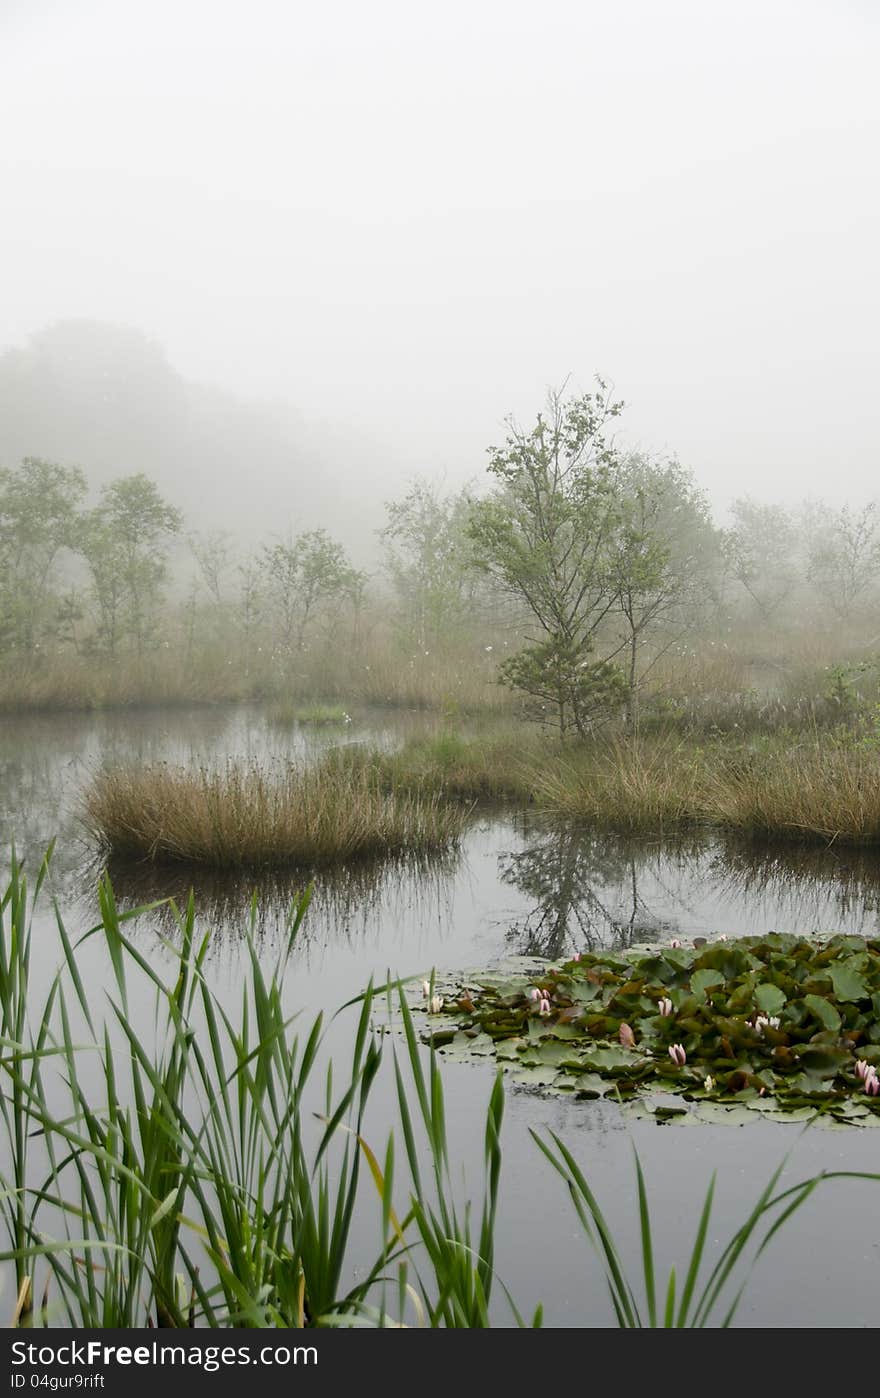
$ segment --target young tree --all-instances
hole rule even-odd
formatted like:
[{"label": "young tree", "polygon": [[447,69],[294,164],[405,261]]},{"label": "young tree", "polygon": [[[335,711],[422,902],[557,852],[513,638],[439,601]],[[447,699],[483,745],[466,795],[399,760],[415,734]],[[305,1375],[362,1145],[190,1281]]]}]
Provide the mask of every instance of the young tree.
[{"label": "young tree", "polygon": [[797,531],[791,517],[782,507],[759,503],[744,497],[734,501],[731,507],[733,526],[724,532],[723,546],[730,573],[750,597],[762,619],[771,620],[790,597],[797,583],[798,571],[796,560]]},{"label": "young tree", "polygon": [[478,565],[524,605],[532,621],[528,645],[500,668],[504,680],[554,709],[561,736],[572,727],[583,736],[598,716],[620,703],[627,683],[610,658],[595,659],[596,640],[618,597],[618,582],[611,565],[609,545],[620,522],[620,506],[613,479],[618,457],[608,434],[611,421],[621,413],[623,404],[609,399],[607,385],[598,379],[596,391],[566,400],[558,390],[548,393],[546,412],[538,415],[534,427],[526,430],[508,418],[509,433],[502,448],[491,448],[489,468],[498,485],[491,497],[476,504],[468,527]]},{"label": "young tree", "polygon": [[617,609],[622,621],[627,684],[626,723],[631,732],[637,727],[638,690],[644,674],[640,672],[640,652],[647,640],[665,631],[666,641],[655,645],[652,663],[699,618],[711,593],[718,560],[718,533],[712,524],[708,502],[687,470],[676,461],[654,462],[638,454],[623,459],[615,473],[615,486],[619,500],[619,516],[610,549],[610,565],[617,589]]},{"label": "young tree", "polygon": [[17,651],[32,652],[44,636],[55,629],[60,602],[55,589],[58,557],[62,550],[77,547],[80,509],[87,488],[84,474],[77,468],[67,468],[39,458],[26,457],[18,468],[0,470],[0,643]]},{"label": "young tree", "polygon": [[323,528],[301,534],[295,540],[264,547],[262,557],[266,596],[278,622],[283,650],[289,653],[303,651],[308,628],[318,616],[334,616],[341,601],[352,596],[357,590],[360,577],[348,562],[344,549]]},{"label": "young tree", "polygon": [[467,490],[442,498],[432,484],[417,480],[401,500],[386,503],[388,522],[380,534],[385,546],[387,572],[393,584],[404,629],[410,641],[421,648],[435,644],[439,638],[462,624],[470,614],[475,574],[472,559],[472,546],[466,530],[474,502]]},{"label": "young tree", "polygon": [[871,502],[854,512],[847,505],[837,511],[822,510],[822,521],[814,530],[809,544],[807,577],[822,593],[835,613],[843,620],[848,619],[857,605],[867,600],[880,578],[880,523],[877,518],[877,502]]},{"label": "young tree", "polygon": [[92,575],[92,594],[99,615],[98,634],[102,648],[114,656],[124,639],[129,639],[140,656],[153,639],[162,603],[161,586],[167,575],[167,547],[169,539],[181,531],[182,514],[163,500],[156,485],[143,472],[113,481],[103,488],[99,505],[87,515],[84,523],[82,549]]}]

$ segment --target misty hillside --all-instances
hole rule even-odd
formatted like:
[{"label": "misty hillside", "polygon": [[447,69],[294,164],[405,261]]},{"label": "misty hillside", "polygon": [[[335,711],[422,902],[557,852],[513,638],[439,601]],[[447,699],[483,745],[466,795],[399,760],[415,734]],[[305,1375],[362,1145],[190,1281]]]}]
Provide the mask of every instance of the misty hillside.
[{"label": "misty hillside", "polygon": [[203,529],[229,528],[244,536],[338,524],[334,503],[339,491],[327,462],[303,442],[290,413],[280,406],[251,404],[220,389],[186,380],[171,366],[162,347],[134,328],[95,321],[71,320],[58,323],[35,334],[25,346],[0,353],[0,465],[14,466],[25,456],[38,456],[83,468],[94,489],[112,478],[142,471],[153,477],[168,500],[183,510],[189,527]]}]

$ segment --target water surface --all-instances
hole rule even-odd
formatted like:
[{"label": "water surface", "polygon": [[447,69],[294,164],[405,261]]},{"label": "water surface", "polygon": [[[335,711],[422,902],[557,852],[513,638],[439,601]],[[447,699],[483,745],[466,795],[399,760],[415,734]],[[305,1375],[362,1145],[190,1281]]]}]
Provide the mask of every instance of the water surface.
[{"label": "water surface", "polygon": [[[513,952],[558,959],[575,951],[644,941],[769,931],[877,933],[880,902],[880,860],[850,851],[767,851],[714,835],[671,844],[551,826],[536,816],[497,811],[476,816],[458,851],[432,859],[400,860],[315,875],[312,901],[284,983],[292,1012],[332,1011],[373,980],[484,966]],[[563,1191],[531,1139],[530,1128],[558,1130],[582,1161],[635,1266],[638,1254],[631,1147],[637,1143],[653,1195],[659,1254],[681,1262],[689,1251],[703,1194],[713,1168],[719,1169],[716,1245],[740,1222],[784,1152],[793,1149],[791,1179],[825,1168],[880,1169],[880,1150],[875,1132],[834,1132],[765,1123],[736,1128],[663,1126],[627,1120],[610,1104],[549,1099],[517,1086],[508,1092],[498,1270],[524,1309],[544,1300],[549,1323],[605,1326],[611,1318],[597,1262],[591,1258]],[[331,744],[359,742],[395,743],[427,722],[420,716],[357,715],[345,728],[272,728],[256,710],[233,708],[5,718],[0,729],[0,836],[32,865],[56,836],[51,885],[70,931],[82,931],[96,920],[95,879],[101,864],[79,817],[83,787],[100,765],[145,761],[202,765],[240,758],[271,762],[313,756]],[[873,1186],[826,1184],[762,1262],[742,1310],[742,1322],[754,1325],[872,1325],[877,1323],[880,1240],[863,1222],[879,1212]],[[189,868],[169,871],[114,863],[110,873],[123,908],[168,895],[182,901],[195,890],[199,926],[212,929],[210,974],[219,994],[237,1000],[241,982],[241,929],[252,914],[267,960],[275,957],[295,897],[310,876],[236,878]],[[479,1182],[482,1117],[492,1079],[487,1067],[447,1064],[445,1074],[454,1158],[461,1162],[463,1196]],[[173,916],[161,910],[137,919],[134,935],[155,964],[172,966]],[[34,926],[47,951],[35,967],[34,997],[46,989],[58,962],[49,900]],[[110,983],[106,953],[96,938],[81,949],[81,968],[92,993]],[[380,1082],[370,1126],[380,1144],[396,1118],[388,1075]],[[345,1017],[330,1031],[332,1051],[343,1055],[352,1028]],[[379,1224],[369,1215],[362,1224],[371,1247]],[[132,1010],[149,1023],[148,1004]]]}]

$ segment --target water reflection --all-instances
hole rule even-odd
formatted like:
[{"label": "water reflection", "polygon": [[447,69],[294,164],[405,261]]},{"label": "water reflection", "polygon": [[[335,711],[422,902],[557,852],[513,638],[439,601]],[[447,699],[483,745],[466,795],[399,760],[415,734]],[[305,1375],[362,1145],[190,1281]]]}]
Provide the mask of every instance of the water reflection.
[{"label": "water reflection", "polygon": [[[151,916],[151,924],[172,935],[192,892],[199,925],[211,929],[213,943],[237,942],[244,927],[251,927],[257,944],[274,949],[290,927],[296,902],[308,892],[308,909],[298,934],[299,941],[313,948],[330,943],[355,947],[370,927],[383,922],[403,928],[432,921],[436,908],[445,904],[461,858],[456,852],[400,856],[357,863],[341,869],[258,874],[224,873],[187,865],[175,866],[112,860],[106,866],[119,907],[124,911],[162,900]],[[93,861],[80,889],[80,907],[93,910],[95,882],[102,871]]]},{"label": "water reflection", "polygon": [[828,849],[768,848],[721,835],[692,837],[686,841],[633,839],[603,832],[553,826],[533,819],[523,826],[519,846],[503,850],[498,857],[500,879],[524,898],[528,910],[508,923],[507,940],[515,952],[554,959],[603,947],[623,947],[639,942],[723,932],[735,935],[776,930],[815,932],[844,930],[872,936],[880,926],[880,860],[875,853]]},{"label": "water reflection", "polygon": [[512,922],[506,935],[517,952],[555,960],[582,950],[594,951],[599,946],[623,946],[659,936],[672,925],[659,909],[653,909],[639,892],[639,872],[645,853],[613,836],[570,828],[532,829],[524,848],[506,852],[498,858],[503,883],[516,889],[532,906],[525,916]]}]

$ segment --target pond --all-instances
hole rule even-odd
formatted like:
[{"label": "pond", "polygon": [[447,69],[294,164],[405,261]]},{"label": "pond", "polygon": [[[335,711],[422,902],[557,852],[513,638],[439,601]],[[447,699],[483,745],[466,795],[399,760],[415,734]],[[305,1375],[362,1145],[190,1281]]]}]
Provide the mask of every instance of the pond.
[{"label": "pond", "polygon": [[[334,1010],[373,980],[482,967],[514,953],[558,959],[577,951],[724,933],[730,936],[767,931],[876,933],[880,920],[880,859],[848,851],[761,851],[715,835],[672,843],[627,840],[601,832],[550,828],[534,814],[478,813],[457,852],[436,859],[357,868],[319,876],[284,986],[292,1011]],[[600,1326],[614,1323],[599,1264],[588,1249],[564,1189],[532,1141],[529,1128],[560,1133],[580,1162],[607,1214],[626,1259],[638,1276],[638,1234],[632,1146],[639,1151],[651,1195],[658,1265],[686,1262],[711,1171],[718,1170],[717,1203],[708,1246],[721,1245],[741,1222],[784,1153],[791,1151],[787,1182],[826,1169],[880,1170],[880,1148],[875,1131],[834,1131],[761,1121],[738,1127],[664,1125],[629,1119],[610,1102],[571,1101],[510,1085],[503,1133],[504,1179],[497,1239],[496,1270],[525,1314],[542,1300],[548,1325]],[[342,728],[273,728],[259,710],[233,708],[5,718],[0,729],[0,836],[32,865],[56,836],[51,885],[69,930],[84,929],[96,919],[95,879],[101,867],[77,814],[82,787],[101,764],[137,760],[200,764],[240,757],[270,760],[315,754],[336,743],[394,743],[433,722],[418,715],[365,714]],[[739,1324],[777,1326],[874,1326],[878,1320],[880,1238],[864,1221],[878,1214],[873,1184],[832,1182],[821,1187],[760,1261],[741,1308]],[[209,974],[219,993],[235,997],[240,984],[242,924],[255,891],[258,936],[268,958],[274,955],[298,881],[238,879],[116,866],[110,869],[119,904],[128,907],[170,894],[182,900],[194,884],[200,926],[213,929]],[[462,1171],[463,1193],[479,1184],[483,1119],[491,1083],[489,1067],[449,1062],[444,1071],[451,1145]],[[172,961],[162,941],[174,928],[162,910],[137,920],[138,946],[157,962]],[[390,1074],[382,1073],[369,1129],[380,1146],[396,1118]],[[109,976],[105,955],[96,941],[83,949],[82,973],[93,991]],[[51,902],[45,899],[36,929],[55,950]],[[49,955],[36,966],[35,994],[48,985],[57,963]],[[343,1053],[352,1022],[344,1017],[333,1026],[331,1044]],[[380,1225],[371,1217],[359,1224],[372,1251]],[[500,1289],[495,1302],[499,1323],[511,1323]]]}]

